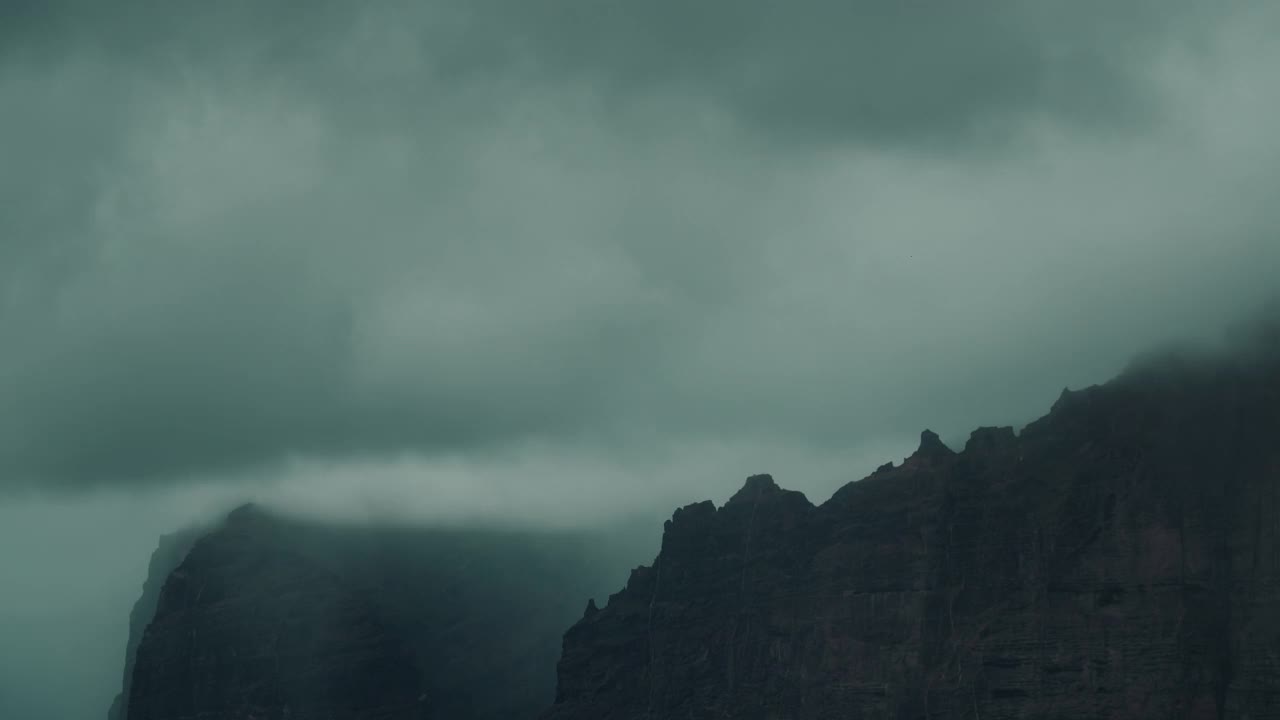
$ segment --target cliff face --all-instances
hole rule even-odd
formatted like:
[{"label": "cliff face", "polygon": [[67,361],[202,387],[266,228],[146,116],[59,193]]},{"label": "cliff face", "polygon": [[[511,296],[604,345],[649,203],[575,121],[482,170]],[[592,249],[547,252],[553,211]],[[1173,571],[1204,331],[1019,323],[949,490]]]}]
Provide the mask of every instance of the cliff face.
[{"label": "cliff face", "polygon": [[108,712],[108,720],[126,720],[125,707],[130,691],[137,649],[145,629],[155,614],[164,580],[182,561],[202,531],[196,529],[190,529],[162,536],[149,562],[147,576],[140,597],[135,603],[129,618],[129,635],[126,648],[122,691],[115,698]]},{"label": "cliff face", "polygon": [[407,720],[425,717],[419,678],[413,659],[368,601],[339,580],[275,540],[269,521],[240,510],[220,531],[197,542],[183,562],[165,581],[156,612],[138,648],[128,706],[129,720],[157,720],[175,718],[379,718]]},{"label": "cliff face", "polygon": [[289,521],[247,506],[233,513],[222,526],[200,538],[163,583],[153,617],[138,643],[125,712],[126,720],[266,720],[414,720],[533,717],[551,702],[561,633],[580,612],[582,598],[618,582],[640,539],[544,533],[345,528]]},{"label": "cliff face", "polygon": [[1048,415],[1015,434],[1011,428],[981,428],[955,453],[927,431],[913,457],[846,486],[820,507],[758,475],[720,509],[707,502],[681,508],[666,525],[660,553],[651,567],[640,567],[603,609],[592,608],[564,637],[557,698],[544,720],[671,718],[1280,718],[1280,372],[1276,363],[1188,365],[1134,371],[1103,386],[1063,395]]}]

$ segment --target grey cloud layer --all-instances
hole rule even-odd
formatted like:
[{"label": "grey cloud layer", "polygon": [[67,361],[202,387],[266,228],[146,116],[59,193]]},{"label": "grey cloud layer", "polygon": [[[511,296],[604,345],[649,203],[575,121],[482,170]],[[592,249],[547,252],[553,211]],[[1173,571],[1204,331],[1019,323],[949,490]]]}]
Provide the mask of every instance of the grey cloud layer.
[{"label": "grey cloud layer", "polygon": [[1178,0],[1056,2],[1052,0],[980,0],[968,3],[812,0],[794,6],[759,0],[702,3],[558,0],[530,3],[511,0],[390,0],[357,5],[333,0],[205,3],[141,0],[108,6],[85,0],[55,0],[49,3],[19,3],[7,12],[8,43],[22,52],[48,57],[88,48],[118,60],[162,65],[249,66],[257,77],[274,75],[345,105],[358,101],[390,102],[401,116],[407,101],[429,100],[439,85],[580,84],[622,105],[657,97],[711,100],[773,139],[891,138],[969,140],[1002,136],[1041,116],[1103,126],[1140,119],[1162,98],[1146,74],[1146,63],[1172,50],[1201,48],[1221,19],[1250,6],[1242,0],[1207,4]]},{"label": "grey cloud layer", "polygon": [[1265,120],[1280,104],[1264,83],[1275,55],[1266,39],[1277,16],[1264,5],[1176,3],[989,2],[907,11],[903,3],[814,3],[784,14],[777,3],[456,3],[392,4],[174,3],[12,5],[0,28],[0,133],[0,184],[7,202],[0,224],[0,481],[10,487],[159,482],[244,471],[296,457],[361,461],[403,453],[480,455],[530,443],[620,457],[680,442],[768,442],[830,452],[919,431],[1024,420],[1064,385],[1101,380],[1146,343],[1205,332],[1264,298],[1280,253],[1271,198],[1280,187],[1280,159]]},{"label": "grey cloud layer", "polygon": [[101,714],[118,687],[127,618],[157,534],[209,516],[246,497],[341,520],[579,524],[729,496],[746,473],[768,471],[814,498],[909,450],[926,425],[956,443],[976,424],[1021,422],[1044,410],[1060,389],[1106,379],[1135,352],[1167,339],[1210,336],[1268,296],[1280,258],[1280,148],[1274,138],[1277,8],[1264,0],[869,2],[454,0],[355,3],[342,0],[5,0],[0,3],[0,563],[10,580],[0,600],[0,717],[56,718]]}]

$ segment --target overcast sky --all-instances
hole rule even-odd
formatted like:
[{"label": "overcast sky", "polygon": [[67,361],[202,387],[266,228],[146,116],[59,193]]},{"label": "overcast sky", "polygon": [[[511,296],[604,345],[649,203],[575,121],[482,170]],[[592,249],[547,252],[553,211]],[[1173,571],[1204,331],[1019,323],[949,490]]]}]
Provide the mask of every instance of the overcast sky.
[{"label": "overcast sky", "polygon": [[[910,450],[926,426],[957,446],[978,424],[1022,424],[1043,412],[1061,389],[1105,381],[1139,350],[1212,336],[1265,301],[1280,263],[1280,144],[1277,137],[1280,6],[1266,0],[705,1],[672,0],[182,1],[8,0],[0,5],[0,565],[5,577],[0,627],[27,627],[31,645],[0,643],[0,716],[62,718],[104,712],[118,678],[125,620],[157,534],[246,496],[326,515],[573,524],[729,495],[748,473],[766,471],[815,500]],[[33,680],[63,671],[68,617],[97,648],[77,669],[82,698]]]}]

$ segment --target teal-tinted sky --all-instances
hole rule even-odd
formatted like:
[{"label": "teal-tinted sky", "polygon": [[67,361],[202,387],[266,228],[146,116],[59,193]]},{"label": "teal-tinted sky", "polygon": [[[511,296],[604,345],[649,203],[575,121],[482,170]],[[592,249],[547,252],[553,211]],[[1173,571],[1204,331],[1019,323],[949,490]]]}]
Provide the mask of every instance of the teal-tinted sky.
[{"label": "teal-tinted sky", "polygon": [[[4,569],[22,591],[0,599],[0,621],[27,627],[56,570],[79,580],[67,596],[123,623],[153,533],[245,495],[324,514],[572,523],[728,495],[745,474],[765,470],[816,498],[909,451],[924,426],[955,442],[977,424],[1019,424],[1042,412],[1062,388],[1105,380],[1140,350],[1169,341],[1210,337],[1266,300],[1280,264],[1280,144],[1277,139],[1280,7],[1265,0],[976,0],[965,2],[439,0],[378,2],[9,0],[0,6],[0,506],[19,521],[0,525]],[[32,709],[58,692],[0,666],[0,707]],[[51,678],[60,658],[34,631],[24,673]],[[95,556],[61,540],[69,523],[93,528]],[[98,690],[59,701],[96,707]],[[98,624],[106,657],[118,628]]]}]

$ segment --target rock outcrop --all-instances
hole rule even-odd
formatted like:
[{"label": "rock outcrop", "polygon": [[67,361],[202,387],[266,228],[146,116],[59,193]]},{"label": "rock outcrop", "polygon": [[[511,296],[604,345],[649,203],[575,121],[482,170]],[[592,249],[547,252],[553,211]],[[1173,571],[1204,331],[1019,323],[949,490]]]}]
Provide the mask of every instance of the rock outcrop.
[{"label": "rock outcrop", "polygon": [[758,475],[720,509],[705,501],[679,509],[666,524],[660,553],[601,608],[592,606],[564,637],[556,701],[543,720],[908,718],[1006,720],[1017,718],[1280,718],[1280,362],[1194,362],[1135,369],[1108,384],[1062,395],[1048,415],[1016,433],[1012,428],[979,428],[958,453],[926,430],[914,455],[846,486],[820,507]]},{"label": "rock outcrop", "polygon": [[534,717],[552,701],[562,631],[581,614],[582,598],[603,592],[620,580],[646,544],[640,536],[530,532],[352,528],[291,521],[247,505],[233,512],[221,526],[199,538],[163,582],[150,623],[138,641],[127,688],[127,708],[112,708],[128,720],[454,720]]},{"label": "rock outcrop", "polygon": [[420,674],[407,647],[380,616],[372,602],[328,572],[272,538],[271,522],[245,507],[237,511],[218,532],[197,542],[181,565],[166,580],[155,615],[137,650],[128,706],[128,720],[166,720],[180,718],[330,718],[416,720],[427,717]]},{"label": "rock outcrop", "polygon": [[135,603],[129,618],[129,635],[126,648],[122,690],[115,698],[108,712],[108,720],[126,720],[125,707],[130,691],[137,649],[147,626],[155,615],[163,583],[168,576],[183,560],[193,544],[205,532],[197,527],[162,536],[149,561],[147,576],[140,597]]}]

